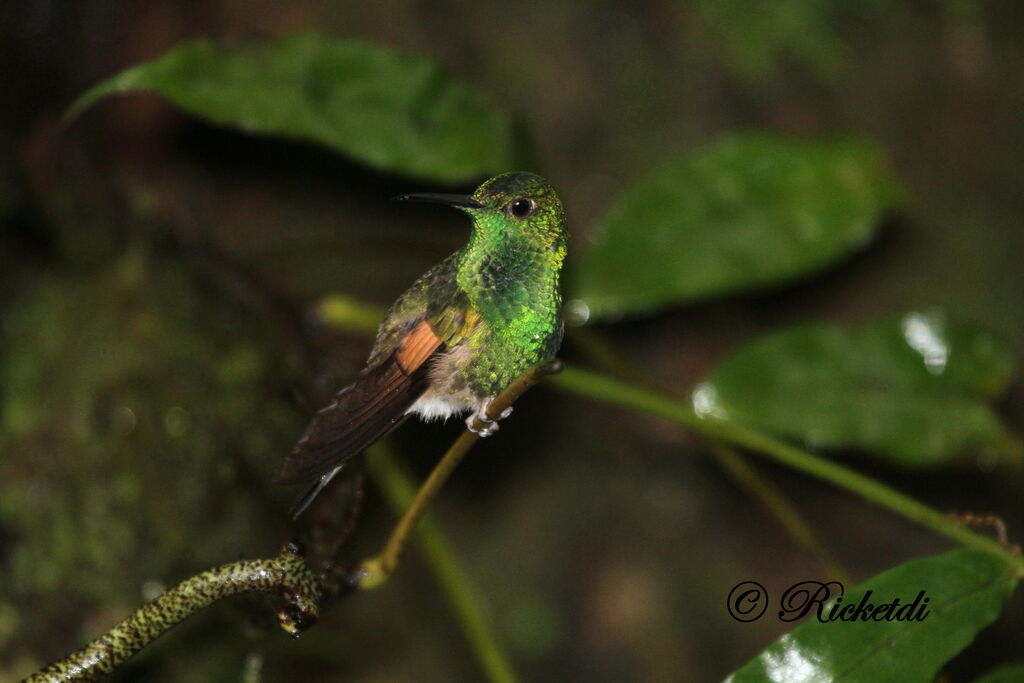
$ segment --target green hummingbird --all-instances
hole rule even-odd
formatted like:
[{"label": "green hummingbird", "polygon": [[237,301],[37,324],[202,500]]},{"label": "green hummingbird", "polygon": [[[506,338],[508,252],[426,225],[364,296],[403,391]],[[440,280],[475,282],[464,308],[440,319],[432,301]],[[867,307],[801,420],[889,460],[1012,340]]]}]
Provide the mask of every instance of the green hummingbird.
[{"label": "green hummingbird", "polygon": [[[549,182],[534,173],[516,172],[496,176],[480,185],[472,195],[408,194],[395,199],[449,204],[467,212],[472,220],[472,233],[468,244],[426,272],[395,302],[381,324],[364,371],[315,416],[274,479],[280,484],[308,483],[311,487],[292,508],[297,517],[346,462],[399,425],[412,414],[429,421],[473,411],[465,423],[473,430],[474,417],[486,426],[477,433],[486,437],[498,429],[497,421],[486,419],[487,404],[527,369],[554,359],[563,337],[560,279],[567,243],[564,208]],[[497,419],[508,417],[510,408]]]}]

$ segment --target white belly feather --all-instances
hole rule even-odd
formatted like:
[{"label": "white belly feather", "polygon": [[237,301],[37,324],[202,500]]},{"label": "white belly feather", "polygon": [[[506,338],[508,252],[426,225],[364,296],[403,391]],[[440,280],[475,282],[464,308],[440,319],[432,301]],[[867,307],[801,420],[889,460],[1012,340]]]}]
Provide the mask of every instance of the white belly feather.
[{"label": "white belly feather", "polygon": [[425,421],[446,420],[450,417],[460,415],[473,408],[463,400],[455,400],[451,398],[439,396],[434,391],[428,391],[413,404],[407,409],[406,414],[417,414]]}]

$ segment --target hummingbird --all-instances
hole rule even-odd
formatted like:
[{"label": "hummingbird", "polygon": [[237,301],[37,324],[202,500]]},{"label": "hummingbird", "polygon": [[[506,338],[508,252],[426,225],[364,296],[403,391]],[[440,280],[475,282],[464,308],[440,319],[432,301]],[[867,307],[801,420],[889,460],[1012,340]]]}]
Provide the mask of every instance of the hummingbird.
[{"label": "hummingbird", "polygon": [[[337,393],[332,402],[317,412],[274,478],[277,483],[310,485],[291,510],[296,518],[348,461],[413,415],[431,421],[471,412],[465,424],[482,436],[489,436],[500,426],[486,414],[489,403],[527,369],[554,360],[564,332],[561,308],[560,276],[567,248],[564,208],[550,183],[534,173],[514,172],[490,178],[469,195],[419,193],[403,195],[395,199],[447,204],[468,213],[473,223],[469,243],[420,276],[393,304],[380,326],[366,366],[352,383]],[[511,413],[510,406],[497,420]],[[474,418],[484,427],[476,430]]]}]

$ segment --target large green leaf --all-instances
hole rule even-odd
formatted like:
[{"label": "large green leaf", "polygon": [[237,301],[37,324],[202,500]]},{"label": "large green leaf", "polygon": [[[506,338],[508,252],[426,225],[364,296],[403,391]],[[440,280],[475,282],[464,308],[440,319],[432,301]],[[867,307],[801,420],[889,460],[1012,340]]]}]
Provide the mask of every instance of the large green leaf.
[{"label": "large green leaf", "polygon": [[729,356],[692,395],[697,412],[712,414],[802,440],[812,447],[853,447],[884,455],[907,465],[937,464],[957,454],[977,453],[985,447],[1006,447],[1013,443],[986,402],[1005,390],[1015,366],[1011,352],[991,335],[971,326],[946,322],[940,314],[910,313],[902,318],[845,329],[827,325],[808,325],[792,328],[758,339]]},{"label": "large green leaf", "polygon": [[578,301],[573,308],[589,311],[590,317],[607,317],[640,312],[691,300],[777,283],[823,268],[870,240],[884,212],[896,204],[903,194],[878,146],[859,140],[822,141],[794,140],[759,134],[728,137],[650,175],[625,192],[596,230],[593,243],[574,269],[569,294]]},{"label": "large green leaf", "polygon": [[[884,572],[845,592],[842,604],[858,604],[868,591],[873,591],[867,602],[878,604],[899,598],[902,604],[911,603],[921,590],[926,592],[928,614],[920,621],[835,621],[822,623],[813,614],[728,678],[733,683],[777,682],[791,683],[900,681],[904,683],[932,682],[940,668],[970,643],[978,632],[997,618],[1005,601],[1013,592],[1019,577],[1004,561],[993,555],[978,551],[962,549],[940,555],[914,560]],[[773,617],[777,614],[770,609],[765,617]]]},{"label": "large green leaf", "polygon": [[450,182],[466,180],[510,169],[513,164],[512,123],[482,92],[444,74],[437,65],[426,59],[401,55],[383,47],[355,40],[326,38],[315,34],[301,34],[281,39],[226,48],[204,40],[183,44],[155,59],[130,68],[92,88],[71,107],[70,117],[108,95],[142,91],[156,92],[183,109],[212,122],[252,132],[300,138],[324,145],[373,167],[431,180]]}]

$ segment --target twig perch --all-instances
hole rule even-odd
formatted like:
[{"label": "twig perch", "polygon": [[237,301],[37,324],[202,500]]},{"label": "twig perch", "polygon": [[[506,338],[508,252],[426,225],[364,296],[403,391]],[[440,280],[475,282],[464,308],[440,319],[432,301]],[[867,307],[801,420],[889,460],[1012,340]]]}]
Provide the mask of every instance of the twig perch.
[{"label": "twig perch", "polygon": [[[383,584],[394,570],[409,535],[433,498],[470,448],[480,439],[479,434],[466,429],[451,446],[432,471],[395,527],[380,553],[362,563],[355,571],[350,579],[351,584],[358,589],[371,589]],[[561,371],[563,364],[558,359],[547,364],[536,367],[520,376],[503,392],[490,403],[487,410],[487,418],[496,419],[526,391],[543,377]],[[473,426],[479,430],[483,425],[477,421]]]}]

